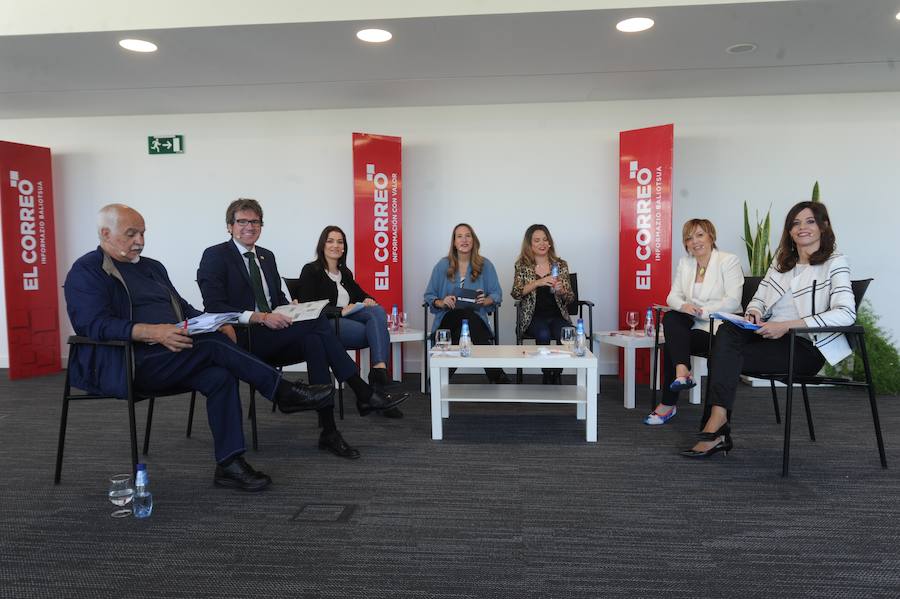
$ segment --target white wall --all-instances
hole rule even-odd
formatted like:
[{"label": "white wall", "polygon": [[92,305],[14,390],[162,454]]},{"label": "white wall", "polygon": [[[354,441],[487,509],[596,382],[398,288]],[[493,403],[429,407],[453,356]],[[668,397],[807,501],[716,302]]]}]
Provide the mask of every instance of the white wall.
[{"label": "white wall", "polygon": [[[146,255],[162,260],[185,298],[201,306],[194,272],[204,247],[225,239],[224,210],[239,195],[261,200],[267,223],[260,244],[276,251],[283,276],[296,276],[301,265],[312,258],[315,241],[324,224],[339,224],[352,236],[351,133],[357,130],[403,137],[405,282],[405,303],[418,321],[422,291],[434,262],[447,252],[452,225],[470,221],[481,239],[483,252],[498,268],[509,307],[502,311],[502,336],[513,339],[514,312],[508,299],[513,263],[526,226],[543,221],[554,232],[559,252],[580,275],[581,295],[597,302],[595,328],[614,328],[617,310],[617,150],[619,130],[675,122],[674,235],[679,238],[681,222],[696,215],[711,218],[719,230],[719,246],[746,258],[742,243],[742,200],[764,212],[771,204],[776,243],[785,211],[796,201],[808,199],[813,182],[818,179],[836,229],[840,250],[850,256],[854,277],[875,276],[869,295],[886,328],[897,337],[900,317],[890,306],[900,290],[895,257],[900,224],[892,175],[900,162],[900,93],[691,99],[619,102],[442,107],[0,121],[0,139],[52,147],[60,284],[72,260],[96,246],[95,213],[101,205],[115,201],[127,203],[144,213],[149,228]],[[176,156],[147,156],[148,134],[184,133],[187,153]],[[0,308],[0,367],[8,365],[4,305]],[[612,371],[616,356],[611,350],[601,354],[601,369]],[[417,371],[420,351],[410,351],[406,367]],[[68,326],[61,294],[61,321]]]}]

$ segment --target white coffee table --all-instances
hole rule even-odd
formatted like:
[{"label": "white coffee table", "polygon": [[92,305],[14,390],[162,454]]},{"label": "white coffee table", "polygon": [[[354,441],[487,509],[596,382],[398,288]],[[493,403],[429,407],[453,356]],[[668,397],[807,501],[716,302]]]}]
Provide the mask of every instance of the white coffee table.
[{"label": "white coffee table", "polygon": [[[431,385],[432,439],[442,440],[442,418],[449,418],[449,403],[454,402],[491,403],[530,403],[575,404],[577,419],[586,421],[586,440],[594,443],[597,439],[597,360],[589,350],[582,358],[569,353],[561,357],[551,357],[535,355],[535,346],[509,346],[473,345],[471,357],[460,357],[456,345],[447,353],[432,352],[429,362]],[[449,368],[464,368],[573,368],[577,370],[577,385],[527,385],[449,384]]]},{"label": "white coffee table", "polygon": [[[402,343],[409,342],[425,341],[425,335],[423,330],[405,327],[391,331],[390,336],[391,349],[392,373],[393,380],[402,381],[402,355],[401,351]],[[363,379],[366,379],[370,368],[370,353],[369,348],[364,348],[360,350],[360,372]],[[422,376],[421,391],[425,392],[424,376]]]},{"label": "white coffee table", "polygon": [[[645,348],[652,350],[655,344],[655,338],[646,336],[640,331],[636,331],[633,336],[630,331],[607,331],[594,333],[594,341],[600,343],[616,346],[624,349],[624,407],[632,410],[635,406],[635,350]],[[652,383],[652,374],[659,361],[651,356],[651,377],[647,383]],[[664,337],[660,333],[660,344],[664,344]]]}]

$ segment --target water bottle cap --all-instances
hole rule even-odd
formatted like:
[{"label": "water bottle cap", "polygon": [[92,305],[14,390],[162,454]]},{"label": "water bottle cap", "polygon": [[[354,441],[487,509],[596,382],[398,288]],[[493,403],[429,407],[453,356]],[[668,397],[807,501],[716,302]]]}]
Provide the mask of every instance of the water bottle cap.
[{"label": "water bottle cap", "polygon": [[146,471],[146,464],[142,463],[138,463],[140,464],[137,464],[137,472]]}]

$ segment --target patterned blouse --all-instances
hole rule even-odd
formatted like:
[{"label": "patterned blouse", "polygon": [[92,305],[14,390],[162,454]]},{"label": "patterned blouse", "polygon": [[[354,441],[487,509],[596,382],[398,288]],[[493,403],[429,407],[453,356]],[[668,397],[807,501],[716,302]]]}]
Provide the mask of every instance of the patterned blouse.
[{"label": "patterned blouse", "polygon": [[[537,276],[534,266],[517,260],[515,267],[513,286],[511,296],[516,300],[521,300],[522,314],[522,319],[518,333],[523,334],[530,324],[534,315],[537,294],[536,289],[527,294],[522,293],[527,284],[541,278]],[[558,259],[557,263],[559,271],[559,280],[561,284],[561,290],[554,295],[561,317],[568,321],[569,315],[567,305],[575,299],[569,277],[569,269],[565,260]]]}]

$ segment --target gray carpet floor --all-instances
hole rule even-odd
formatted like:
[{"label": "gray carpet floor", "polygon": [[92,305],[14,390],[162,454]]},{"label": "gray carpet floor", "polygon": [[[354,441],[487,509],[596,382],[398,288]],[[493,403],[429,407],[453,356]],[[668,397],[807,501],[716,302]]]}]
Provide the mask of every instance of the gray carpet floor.
[{"label": "gray carpet floor", "polygon": [[[684,403],[677,417],[663,428],[642,426],[649,390],[639,387],[638,410],[624,410],[619,380],[605,376],[599,403],[599,442],[589,445],[572,406],[454,405],[441,442],[430,439],[430,405],[418,392],[403,406],[404,420],[357,416],[349,394],[347,418],[338,424],[348,441],[363,452],[360,460],[347,461],[318,450],[315,415],[272,413],[263,399],[259,421],[260,451],[247,453],[248,461],[273,476],[273,487],[257,495],[214,488],[210,437],[201,405],[192,439],[184,438],[187,396],[158,400],[148,465],[156,507],[150,520],[112,519],[106,495],[107,477],[129,469],[126,406],[113,400],[72,405],[62,483],[52,484],[63,375],[10,383],[0,371],[0,597],[364,597],[368,598],[569,597],[900,597],[900,398],[879,398],[890,469],[880,469],[869,410],[862,392],[822,388],[811,392],[818,442],[807,439],[801,404],[795,406],[791,477],[780,477],[782,430],[775,422],[767,389],[740,388],[734,424],[735,451],[699,463],[681,458],[676,452],[692,443],[701,408]],[[417,390],[416,374],[405,385]],[[145,409],[138,408],[139,432]]]}]

